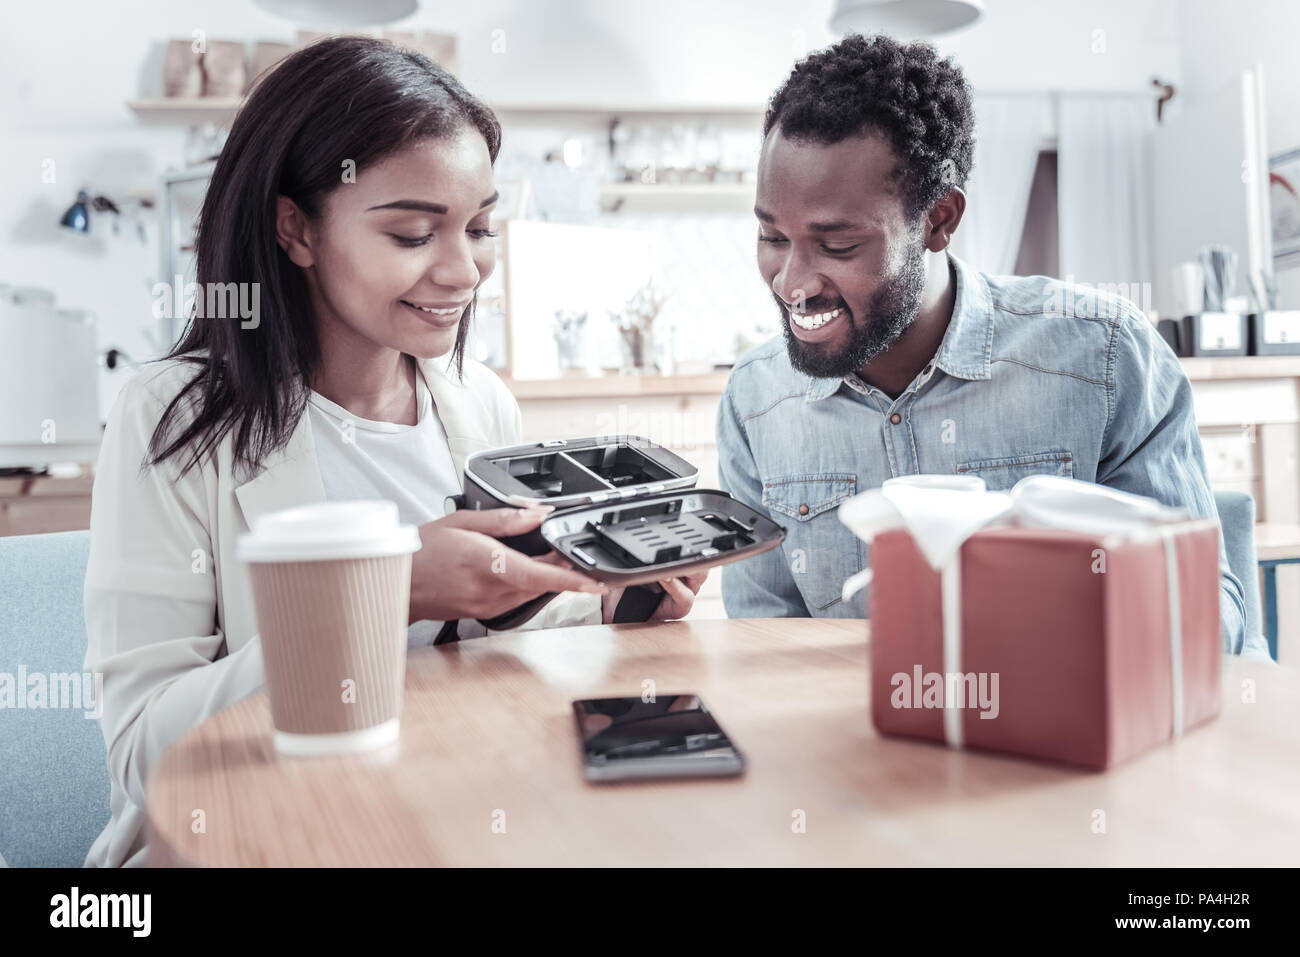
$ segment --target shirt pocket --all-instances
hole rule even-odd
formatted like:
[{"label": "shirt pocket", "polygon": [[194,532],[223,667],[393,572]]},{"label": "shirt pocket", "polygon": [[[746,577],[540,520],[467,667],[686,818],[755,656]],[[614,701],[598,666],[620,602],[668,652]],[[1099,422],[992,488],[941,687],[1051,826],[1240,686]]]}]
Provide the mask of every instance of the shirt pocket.
[{"label": "shirt pocket", "polygon": [[783,546],[792,577],[812,615],[817,616],[840,602],[843,582],[863,568],[861,541],[839,519],[835,509],[858,492],[857,477],[854,473],[817,473],[768,478],[763,482],[762,503],[776,521],[787,528],[787,536]]},{"label": "shirt pocket", "polygon": [[1074,478],[1072,453],[1068,450],[1059,449],[999,458],[976,460],[957,465],[957,473],[975,475],[985,480],[988,490],[1009,490],[1021,479],[1034,475],[1049,475]]}]

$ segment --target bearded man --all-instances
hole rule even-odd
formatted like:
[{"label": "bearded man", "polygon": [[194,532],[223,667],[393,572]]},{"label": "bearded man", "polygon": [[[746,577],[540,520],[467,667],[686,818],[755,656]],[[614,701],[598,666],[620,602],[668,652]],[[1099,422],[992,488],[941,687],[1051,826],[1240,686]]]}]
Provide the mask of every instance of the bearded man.
[{"label": "bearded man", "polygon": [[[866,592],[843,602],[841,583],[867,565],[867,546],[836,518],[839,503],[892,477],[928,473],[979,476],[991,490],[1006,490],[1031,473],[1071,477],[1151,497],[1197,516],[1217,517],[1185,373],[1146,315],[1130,302],[1049,279],[985,275],[947,251],[966,208],[965,186],[972,164],[974,121],[970,89],[959,67],[926,44],[852,35],[800,62],[771,100],[765,118],[756,194],[758,267],[779,309],[784,335],[742,356],[732,372],[720,405],[717,429],[721,484],[727,491],[789,529],[783,548],[723,569],[723,601],[730,617],[865,617]],[[1225,652],[1265,654],[1262,635],[1245,636],[1243,588],[1229,570],[1220,537],[1220,617]]]}]

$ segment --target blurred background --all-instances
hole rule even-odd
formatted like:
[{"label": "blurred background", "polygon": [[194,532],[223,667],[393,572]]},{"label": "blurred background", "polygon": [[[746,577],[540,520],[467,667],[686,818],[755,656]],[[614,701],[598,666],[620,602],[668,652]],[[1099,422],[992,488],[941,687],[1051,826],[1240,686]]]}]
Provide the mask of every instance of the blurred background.
[{"label": "blurred background", "polygon": [[[977,153],[956,253],[987,272],[1060,277],[1132,298],[1159,326],[1189,371],[1214,487],[1251,493],[1259,520],[1278,530],[1282,556],[1300,555],[1300,209],[1300,77],[1295,67],[1300,5],[1288,0],[891,0],[477,0],[473,4],[409,0],[135,0],[110,4],[51,0],[7,5],[0,55],[3,138],[0,225],[0,535],[87,527],[92,466],[102,421],[136,364],[163,354],[182,328],[168,303],[193,279],[192,228],[212,164],[249,83],[291,50],[325,33],[364,32],[423,50],[497,110],[506,134],[496,172],[502,195],[499,269],[482,290],[470,354],[498,370],[522,402],[527,439],[620,432],[648,435],[700,465],[702,486],[716,484],[713,417],[729,367],[742,352],[779,332],[777,313],[754,265],[753,181],[765,101],[798,58],[852,29],[928,39],[959,62],[976,91]],[[1299,619],[1300,569],[1278,568],[1284,622]]]}]

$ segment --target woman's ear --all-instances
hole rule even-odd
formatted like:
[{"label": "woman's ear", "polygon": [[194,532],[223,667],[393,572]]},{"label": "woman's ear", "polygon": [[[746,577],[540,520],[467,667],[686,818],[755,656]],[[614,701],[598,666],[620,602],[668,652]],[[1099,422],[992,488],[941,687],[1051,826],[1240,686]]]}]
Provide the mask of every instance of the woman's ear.
[{"label": "woman's ear", "polygon": [[307,219],[295,202],[286,196],[280,195],[277,197],[276,218],[276,240],[291,261],[303,269],[314,265],[314,257],[311,249]]}]

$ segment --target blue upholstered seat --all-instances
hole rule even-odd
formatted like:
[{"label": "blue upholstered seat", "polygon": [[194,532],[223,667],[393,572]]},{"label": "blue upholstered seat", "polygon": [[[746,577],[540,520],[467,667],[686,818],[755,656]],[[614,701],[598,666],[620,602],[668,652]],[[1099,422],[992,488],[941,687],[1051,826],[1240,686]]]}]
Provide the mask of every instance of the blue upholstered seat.
[{"label": "blue upholstered seat", "polygon": [[[81,866],[89,847],[110,818],[106,751],[98,720],[84,716],[94,701],[79,700],[74,707],[49,707],[71,702],[71,677],[80,682],[87,643],[83,611],[83,587],[89,549],[89,532],[77,531],[0,538],[0,682],[8,675],[14,695],[35,704],[33,682],[46,685],[45,707],[4,707],[0,712],[0,855],[9,866]],[[23,674],[25,687],[16,687]]]},{"label": "blue upholstered seat", "polygon": [[1225,547],[1230,569],[1241,582],[1245,601],[1247,640],[1250,644],[1250,636],[1260,636],[1262,627],[1259,573],[1254,540],[1255,518],[1255,506],[1253,498],[1246,493],[1231,491],[1215,491],[1215,500],[1223,532]]}]

